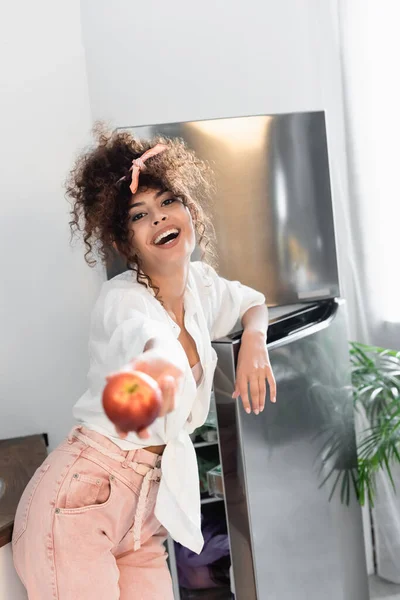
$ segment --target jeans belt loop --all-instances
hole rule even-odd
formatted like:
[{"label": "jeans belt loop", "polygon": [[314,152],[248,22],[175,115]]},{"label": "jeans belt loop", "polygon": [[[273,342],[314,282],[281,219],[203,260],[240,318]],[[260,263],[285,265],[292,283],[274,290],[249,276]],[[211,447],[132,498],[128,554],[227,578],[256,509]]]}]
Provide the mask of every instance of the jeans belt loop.
[{"label": "jeans belt loop", "polygon": [[136,450],[129,450],[126,455],[124,460],[121,464],[122,467],[124,468],[128,468],[130,463],[133,461],[133,458],[136,452]]},{"label": "jeans belt loop", "polygon": [[74,427],[70,433],[67,438],[67,442],[71,445],[74,441],[75,436],[75,432],[80,432],[82,429],[82,425],[78,425]]}]

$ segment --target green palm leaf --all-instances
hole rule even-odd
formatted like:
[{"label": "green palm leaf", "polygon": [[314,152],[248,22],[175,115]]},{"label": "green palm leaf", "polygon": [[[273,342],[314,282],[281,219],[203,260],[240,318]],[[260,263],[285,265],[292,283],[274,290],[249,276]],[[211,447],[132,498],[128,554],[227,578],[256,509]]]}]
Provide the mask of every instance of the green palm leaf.
[{"label": "green palm leaf", "polygon": [[365,345],[357,343],[350,343],[351,367],[354,403],[356,409],[362,407],[370,423],[370,427],[365,431],[361,433],[361,440],[358,445],[358,478],[353,481],[353,486],[357,488],[357,493],[360,503],[364,504],[367,496],[372,506],[376,493],[376,475],[379,470],[385,471],[389,478],[394,490],[395,485],[392,473],[392,466],[400,461],[400,352]]}]

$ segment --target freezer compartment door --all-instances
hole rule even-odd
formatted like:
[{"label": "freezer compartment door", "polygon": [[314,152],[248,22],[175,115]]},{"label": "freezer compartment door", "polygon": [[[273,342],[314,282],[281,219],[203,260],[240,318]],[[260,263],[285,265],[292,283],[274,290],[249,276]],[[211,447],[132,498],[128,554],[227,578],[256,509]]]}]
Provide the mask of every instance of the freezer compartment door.
[{"label": "freezer compartment door", "polygon": [[351,477],[356,475],[357,464],[345,323],[344,303],[334,301],[325,319],[299,328],[270,343],[269,352],[277,383],[277,405],[271,404],[267,396],[265,410],[259,415],[246,415],[240,401],[233,401],[231,395],[234,388],[235,368],[241,339],[213,343],[219,359],[214,383],[217,409],[221,454],[234,576],[237,600],[367,600],[368,592],[361,515],[361,511],[354,494]]},{"label": "freezer compartment door", "polygon": [[[216,235],[220,274],[230,280],[237,280],[264,293],[271,307],[334,297],[339,296],[339,287],[325,117],[322,111],[266,115],[187,122],[158,124],[124,128],[140,138],[149,139],[156,135],[183,138],[190,148],[210,165],[214,173],[215,185],[212,220]],[[110,277],[117,272],[121,266],[111,263],[107,269]]]}]

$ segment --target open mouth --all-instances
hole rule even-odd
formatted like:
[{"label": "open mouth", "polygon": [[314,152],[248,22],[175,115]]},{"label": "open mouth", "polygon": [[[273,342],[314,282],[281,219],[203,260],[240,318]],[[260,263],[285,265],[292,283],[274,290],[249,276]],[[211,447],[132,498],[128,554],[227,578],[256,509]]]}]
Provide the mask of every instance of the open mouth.
[{"label": "open mouth", "polygon": [[160,234],[153,240],[153,244],[157,246],[161,246],[162,245],[164,246],[170,244],[175,240],[176,240],[180,233],[180,230],[176,228],[172,228],[165,231],[164,231]]}]

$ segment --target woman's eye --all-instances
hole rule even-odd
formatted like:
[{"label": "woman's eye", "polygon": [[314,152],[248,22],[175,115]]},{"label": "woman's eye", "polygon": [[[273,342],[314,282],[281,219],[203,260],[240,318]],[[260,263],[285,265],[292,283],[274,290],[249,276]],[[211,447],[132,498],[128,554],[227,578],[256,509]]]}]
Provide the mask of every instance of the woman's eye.
[{"label": "woman's eye", "polygon": [[135,222],[142,218],[144,215],[144,213],[141,213],[134,215],[131,219],[132,222]]},{"label": "woman's eye", "polygon": [[162,202],[162,206],[165,206],[171,204],[176,201],[176,198],[171,198],[167,199]]}]

